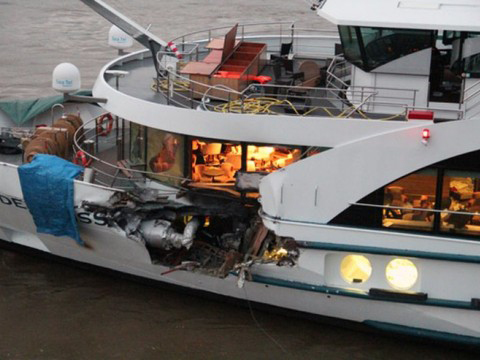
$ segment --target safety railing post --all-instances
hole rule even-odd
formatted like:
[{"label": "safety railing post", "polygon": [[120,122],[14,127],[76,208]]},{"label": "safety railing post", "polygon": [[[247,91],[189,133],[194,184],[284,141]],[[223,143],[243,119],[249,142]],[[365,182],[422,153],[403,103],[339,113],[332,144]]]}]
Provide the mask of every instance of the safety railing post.
[{"label": "safety railing post", "polygon": [[170,80],[171,82],[170,75],[170,71],[166,70],[168,71],[167,76],[167,105],[170,105]]},{"label": "safety railing post", "polygon": [[192,84],[190,84],[190,95],[191,109],[195,108],[194,107],[194,93]]},{"label": "safety railing post", "polygon": [[[465,96],[465,88],[466,80],[465,82],[466,77],[465,74],[462,74],[462,80],[460,94],[459,109],[461,109],[463,103],[464,106]],[[465,107],[465,112],[466,110],[466,105]]]},{"label": "safety railing post", "polygon": [[99,150],[99,134],[98,130],[99,126],[98,118],[96,118],[95,121],[95,145],[98,152]]}]

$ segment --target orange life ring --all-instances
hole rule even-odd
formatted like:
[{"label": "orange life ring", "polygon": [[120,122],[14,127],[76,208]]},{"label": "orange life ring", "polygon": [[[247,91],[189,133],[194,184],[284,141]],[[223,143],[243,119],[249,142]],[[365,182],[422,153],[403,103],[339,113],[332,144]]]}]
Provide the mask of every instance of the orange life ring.
[{"label": "orange life ring", "polygon": [[[109,113],[102,115],[98,120],[97,118],[97,123],[96,127],[98,136],[107,136],[112,131],[113,125],[113,119],[112,115]],[[103,124],[105,120],[106,121],[106,125],[104,128]]]},{"label": "orange life ring", "polygon": [[78,150],[73,161],[75,164],[80,165],[84,167],[88,167],[90,164],[92,159],[87,159],[87,157],[85,153],[81,150]]}]

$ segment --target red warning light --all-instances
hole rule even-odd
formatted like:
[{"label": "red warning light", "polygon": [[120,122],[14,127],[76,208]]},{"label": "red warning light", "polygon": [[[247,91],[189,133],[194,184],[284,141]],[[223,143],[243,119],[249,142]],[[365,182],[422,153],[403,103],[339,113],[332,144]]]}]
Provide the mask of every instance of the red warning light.
[{"label": "red warning light", "polygon": [[422,134],[422,139],[424,140],[428,140],[430,137],[430,130],[428,129],[423,129]]}]

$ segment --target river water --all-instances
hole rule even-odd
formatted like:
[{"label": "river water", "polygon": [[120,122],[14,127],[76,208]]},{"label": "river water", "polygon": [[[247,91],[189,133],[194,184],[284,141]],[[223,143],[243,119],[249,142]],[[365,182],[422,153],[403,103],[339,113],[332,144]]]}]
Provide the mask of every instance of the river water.
[{"label": "river water", "polygon": [[[70,267],[46,260],[0,249],[0,359],[332,359],[401,359],[414,357],[421,359],[477,359],[479,354],[434,343],[418,343],[411,340],[356,331],[332,325],[263,312],[157,288]],[[116,54],[105,42],[110,25],[78,0],[2,0],[0,4],[0,99],[39,97],[55,93],[50,89],[52,69],[60,62],[72,62],[78,66],[82,74],[82,88],[91,88],[100,67]],[[231,1],[219,0],[142,0],[109,0],[108,3],[143,25],[152,24],[151,31],[166,40],[191,31],[245,22],[282,21],[296,20],[301,27],[325,28],[329,26],[318,18],[304,1],[254,0]]]}]

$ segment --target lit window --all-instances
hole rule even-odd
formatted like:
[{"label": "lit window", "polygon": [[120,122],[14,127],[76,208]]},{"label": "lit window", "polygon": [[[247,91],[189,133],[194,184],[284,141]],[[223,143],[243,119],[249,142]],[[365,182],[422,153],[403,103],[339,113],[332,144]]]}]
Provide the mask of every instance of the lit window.
[{"label": "lit window", "polygon": [[413,287],[416,282],[418,278],[418,272],[417,268],[413,262],[407,259],[402,259],[398,258],[389,262],[386,268],[386,276],[387,280],[392,287],[397,290],[408,290]]},{"label": "lit window", "polygon": [[371,275],[372,271],[372,267],[370,262],[365,256],[359,255],[348,255],[343,259],[341,263],[340,270],[342,276],[345,281],[351,284],[354,283],[363,283],[367,281]]},{"label": "lit window", "polygon": [[258,171],[259,172],[271,172],[284,167],[296,161],[300,158],[301,153],[300,149],[285,147],[279,147],[247,145],[247,171],[252,172]]},{"label": "lit window", "polygon": [[193,139],[191,143],[192,160],[191,164],[192,168],[192,178],[193,182],[210,183],[220,183],[233,185],[235,181],[235,174],[241,167],[241,146],[237,144],[203,141],[199,139]]},{"label": "lit window", "polygon": [[384,202],[383,219],[382,223],[384,227],[425,231],[431,231],[433,227],[435,213],[431,210],[435,208],[435,198],[437,182],[437,171],[434,169],[427,168],[400,179],[386,186],[384,194]]}]

